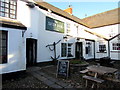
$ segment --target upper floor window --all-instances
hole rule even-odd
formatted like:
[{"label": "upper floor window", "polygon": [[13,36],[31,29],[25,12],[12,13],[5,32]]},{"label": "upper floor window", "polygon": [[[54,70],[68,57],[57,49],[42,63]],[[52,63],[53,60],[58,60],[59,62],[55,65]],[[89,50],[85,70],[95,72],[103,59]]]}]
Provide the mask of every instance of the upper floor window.
[{"label": "upper floor window", "polygon": [[113,43],[112,46],[113,50],[120,50],[120,43]]},{"label": "upper floor window", "polygon": [[7,63],[7,38],[8,34],[7,31],[0,31],[0,64],[5,63]]},{"label": "upper floor window", "polygon": [[67,34],[70,33],[70,24],[68,23],[66,23],[66,32]]},{"label": "upper floor window", "polygon": [[5,17],[11,18],[12,19],[16,19],[16,15],[17,5],[17,0],[0,0],[0,16]]}]

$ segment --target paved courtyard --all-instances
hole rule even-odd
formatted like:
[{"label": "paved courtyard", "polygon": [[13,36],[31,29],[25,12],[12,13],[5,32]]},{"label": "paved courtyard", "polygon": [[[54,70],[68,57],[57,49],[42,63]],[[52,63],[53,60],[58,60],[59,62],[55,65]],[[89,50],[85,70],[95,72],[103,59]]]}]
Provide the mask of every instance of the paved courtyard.
[{"label": "paved courtyard", "polygon": [[[35,66],[27,68],[26,72],[24,73],[22,73],[16,76],[9,79],[4,80],[3,83],[3,88],[75,88],[73,89],[78,88],[85,88],[85,81],[82,77],[82,74],[78,73],[80,72],[75,72],[70,74],[69,78],[66,79],[62,78],[57,78],[56,76],[57,70],[57,66],[55,65],[42,66],[42,67],[38,65],[36,66]],[[103,88],[120,88],[120,82],[117,82],[108,81],[104,84],[100,86]],[[120,70],[120,62],[116,62],[114,66],[116,68]],[[93,62],[88,62],[91,64],[96,64]]]}]

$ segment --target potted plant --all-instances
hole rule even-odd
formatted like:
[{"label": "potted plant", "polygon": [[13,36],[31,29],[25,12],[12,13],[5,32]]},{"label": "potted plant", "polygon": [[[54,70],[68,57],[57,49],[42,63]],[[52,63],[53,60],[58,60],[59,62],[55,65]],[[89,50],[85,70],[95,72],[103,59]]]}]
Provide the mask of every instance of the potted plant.
[{"label": "potted plant", "polygon": [[70,68],[71,72],[74,72],[72,73],[85,69],[87,65],[88,67],[89,63],[88,63],[84,60],[70,60]]}]

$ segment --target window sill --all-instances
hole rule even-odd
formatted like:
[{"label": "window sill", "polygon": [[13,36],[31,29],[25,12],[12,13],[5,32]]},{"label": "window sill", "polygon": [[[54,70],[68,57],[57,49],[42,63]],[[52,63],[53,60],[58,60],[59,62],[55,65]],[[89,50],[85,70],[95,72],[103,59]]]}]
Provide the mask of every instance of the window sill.
[{"label": "window sill", "polygon": [[113,51],[109,51],[112,52],[120,53],[120,50],[117,50]]},{"label": "window sill", "polygon": [[96,52],[99,53],[108,53],[106,52]]}]

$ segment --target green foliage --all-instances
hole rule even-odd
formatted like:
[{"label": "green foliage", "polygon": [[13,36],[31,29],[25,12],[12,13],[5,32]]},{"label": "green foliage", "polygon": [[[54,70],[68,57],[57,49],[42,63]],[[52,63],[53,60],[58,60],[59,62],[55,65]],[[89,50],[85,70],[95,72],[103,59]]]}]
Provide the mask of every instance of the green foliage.
[{"label": "green foliage", "polygon": [[71,59],[70,64],[86,64],[86,62],[85,61],[77,60],[72,60]]}]

